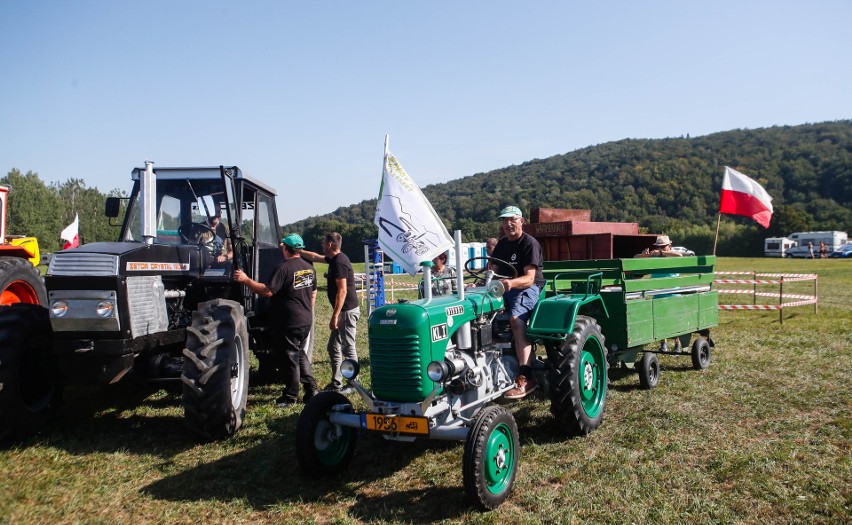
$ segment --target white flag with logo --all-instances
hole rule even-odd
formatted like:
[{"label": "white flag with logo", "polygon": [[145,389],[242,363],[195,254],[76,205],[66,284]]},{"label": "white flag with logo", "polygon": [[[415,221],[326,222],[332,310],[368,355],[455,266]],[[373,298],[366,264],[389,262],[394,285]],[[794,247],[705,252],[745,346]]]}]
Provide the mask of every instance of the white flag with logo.
[{"label": "white flag with logo", "polygon": [[453,242],[446,228],[429,202],[418,187],[395,158],[388,152],[384,160],[382,179],[374,221],[379,231],[378,239],[380,247],[387,255],[404,268],[407,273],[413,276],[418,272],[421,262],[430,261],[453,246]]}]

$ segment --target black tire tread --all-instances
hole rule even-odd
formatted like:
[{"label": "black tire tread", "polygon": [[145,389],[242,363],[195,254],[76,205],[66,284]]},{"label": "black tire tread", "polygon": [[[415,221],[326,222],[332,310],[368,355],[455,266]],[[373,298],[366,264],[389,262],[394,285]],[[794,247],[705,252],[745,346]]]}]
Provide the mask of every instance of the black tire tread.
[{"label": "black tire tread", "polygon": [[233,379],[242,382],[240,386],[243,390],[241,406],[233,406],[231,394],[231,366],[238,350],[236,340],[240,337],[242,344],[240,359],[246,364],[248,357],[248,339],[246,322],[242,306],[235,302],[223,299],[217,299],[200,304],[193,314],[191,326],[187,328],[186,346],[183,351],[184,358],[182,375],[183,391],[184,422],[190,430],[205,440],[214,440],[229,436],[238,430],[244,419],[248,385],[248,373]]},{"label": "black tire tread", "polygon": [[30,285],[36,293],[38,297],[38,303],[45,306],[47,305],[47,294],[43,279],[38,269],[31,264],[29,260],[17,257],[0,256],[0,293],[4,290],[14,281],[23,281]]},{"label": "black tire tread", "polygon": [[321,391],[312,397],[300,414],[297,425],[296,434],[296,443],[297,461],[303,473],[311,479],[316,479],[342,471],[347,467],[353,456],[357,443],[358,434],[356,429],[345,427],[343,432],[349,432],[349,448],[342,459],[337,465],[331,466],[321,463],[316,454],[314,442],[316,428],[320,421],[328,418],[328,414],[334,405],[351,404],[348,398],[339,392],[327,391]]},{"label": "black tire tread", "polygon": [[600,413],[593,419],[588,417],[584,411],[580,397],[581,388],[579,371],[580,357],[585,341],[592,335],[598,337],[602,346],[607,372],[609,367],[606,345],[600,327],[593,318],[577,315],[572,331],[562,345],[555,344],[548,347],[548,358],[550,362],[548,373],[552,414],[569,435],[587,435],[601,424],[606,405],[606,394],[603,399]]},{"label": "black tire tread", "polygon": [[[50,354],[50,336],[51,330],[48,311],[44,306],[20,303],[9,306],[0,306],[0,441],[5,442],[25,438],[51,420],[57,409],[62,387],[57,383],[58,372]],[[28,406],[19,389],[25,384],[28,389],[35,389],[39,396],[38,406]]]},{"label": "black tire tread", "polygon": [[[481,411],[468,435],[465,445],[463,460],[463,476],[465,493],[481,510],[492,510],[501,504],[510,495],[517,473],[520,460],[520,448],[518,428],[514,418],[509,410],[503,407],[491,405]],[[492,429],[501,422],[506,423],[511,430],[514,444],[513,470],[510,481],[504,491],[496,495],[489,492],[485,486],[484,471],[482,467],[487,439]]]}]

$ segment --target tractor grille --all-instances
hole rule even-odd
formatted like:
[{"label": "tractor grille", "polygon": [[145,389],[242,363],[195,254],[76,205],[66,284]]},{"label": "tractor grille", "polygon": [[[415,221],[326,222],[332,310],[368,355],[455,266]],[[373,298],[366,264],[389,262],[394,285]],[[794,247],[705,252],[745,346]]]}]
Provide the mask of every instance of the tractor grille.
[{"label": "tractor grille", "polygon": [[163,287],[161,276],[139,276],[127,278],[128,309],[130,314],[131,334],[134,338],[143,335],[161,332],[168,329],[168,321],[166,309],[164,286]]},{"label": "tractor grille", "polygon": [[47,275],[60,275],[111,276],[118,275],[118,257],[115,255],[92,253],[79,253],[72,251],[68,252],[58,252],[53,255],[50,262]]},{"label": "tractor grille", "polygon": [[422,361],[420,347],[420,338],[417,334],[405,336],[383,337],[370,336],[369,340],[370,362],[373,390],[380,399],[392,401],[420,401],[425,398],[423,377],[425,366]]}]

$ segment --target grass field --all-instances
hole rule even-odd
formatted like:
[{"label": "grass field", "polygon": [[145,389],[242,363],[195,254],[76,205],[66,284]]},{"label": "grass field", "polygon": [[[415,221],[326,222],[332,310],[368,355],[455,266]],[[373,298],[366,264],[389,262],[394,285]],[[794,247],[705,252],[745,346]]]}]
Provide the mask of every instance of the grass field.
[{"label": "grass field", "polygon": [[[522,440],[520,471],[510,500],[491,513],[477,513],[465,502],[462,485],[462,442],[392,443],[371,435],[362,435],[352,465],[340,478],[312,481],[298,470],[294,457],[294,433],[300,407],[276,408],[273,403],[281,386],[251,387],[246,424],[231,440],[201,445],[183,430],[179,393],[124,384],[112,387],[72,387],[66,390],[64,409],[54,427],[18,446],[0,451],[0,524],[74,523],[356,523],[360,522],[543,523],[846,523],[852,522],[852,399],[846,390],[852,376],[852,262],[844,260],[721,259],[716,269],[819,274],[819,311],[810,306],[789,309],[780,325],[777,311],[720,311],[720,324],[712,333],[716,347],[709,370],[693,371],[689,357],[661,357],[662,375],[657,390],[641,391],[635,374],[613,377],[603,426],[586,438],[565,439],[552,422],[545,399],[528,399],[512,404]],[[315,372],[321,386],[329,381],[329,367],[324,348],[329,310],[320,290]],[[359,322],[359,354],[367,358],[365,319]],[[812,282],[800,287],[807,294]],[[784,292],[797,293],[792,284]]]}]

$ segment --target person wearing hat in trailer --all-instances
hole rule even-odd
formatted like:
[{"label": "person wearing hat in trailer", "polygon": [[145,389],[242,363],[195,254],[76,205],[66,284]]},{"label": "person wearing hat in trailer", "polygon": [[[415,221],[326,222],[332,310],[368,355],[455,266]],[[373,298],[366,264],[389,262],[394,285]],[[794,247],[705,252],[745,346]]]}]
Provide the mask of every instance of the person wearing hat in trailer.
[{"label": "person wearing hat in trailer", "polygon": [[647,248],[635,256],[635,258],[660,257],[682,257],[682,254],[671,250],[672,246],[672,243],[670,239],[667,235],[658,235],[652,249]]},{"label": "person wearing hat in trailer", "polygon": [[[538,387],[531,366],[533,356],[531,343],[526,334],[526,324],[537,302],[541,291],[545,283],[542,272],[543,262],[542,248],[536,239],[523,231],[524,220],[520,209],[514,205],[502,209],[500,215],[502,229],[507,235],[499,240],[492,253],[492,257],[506,262],[516,270],[518,277],[500,279],[506,291],[504,297],[505,307],[511,314],[510,322],[518,361],[520,368],[515,387],[503,396],[508,399],[519,399],[525,397]],[[511,271],[502,264],[493,262],[492,269],[498,274],[511,275]]]},{"label": "person wearing hat in trailer", "polygon": [[304,246],[303,238],[296,234],[289,234],[280,241],[285,260],[276,267],[269,284],[261,283],[250,278],[240,270],[234,271],[234,279],[259,295],[265,297],[270,297],[270,330],[272,337],[274,351],[282,361],[285,375],[285,388],[277,403],[283,407],[297,402],[300,382],[304,387],[303,403],[309,401],[317,392],[317,384],[313,376],[311,363],[302,349],[310,331],[313,315],[312,297],[316,289],[316,273],[312,265],[301,257],[300,253]]}]

